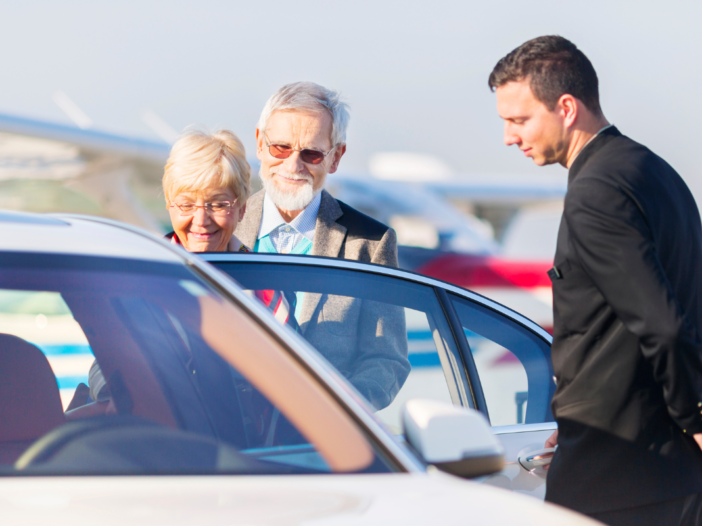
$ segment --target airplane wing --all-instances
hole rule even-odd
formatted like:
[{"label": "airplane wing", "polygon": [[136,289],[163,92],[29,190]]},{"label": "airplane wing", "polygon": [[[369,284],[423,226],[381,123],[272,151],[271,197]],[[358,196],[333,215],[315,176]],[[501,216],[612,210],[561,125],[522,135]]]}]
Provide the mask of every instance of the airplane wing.
[{"label": "airplane wing", "polygon": [[461,174],[438,158],[431,155],[414,152],[378,152],[369,157],[369,172],[377,180],[417,184],[453,201],[467,201],[473,204],[496,203],[515,205],[555,200],[561,200],[565,195],[567,183],[564,177],[547,173],[531,174]]},{"label": "airplane wing", "polygon": [[567,179],[563,177],[524,175],[487,174],[483,175],[455,175],[447,179],[423,182],[423,185],[439,194],[452,199],[462,199],[477,203],[529,204],[540,201],[563,200],[567,189]]},{"label": "airplane wing", "polygon": [[74,126],[33,119],[5,114],[0,114],[0,132],[17,135],[53,140],[71,144],[85,151],[94,154],[108,154],[119,155],[144,161],[151,161],[160,165],[167,159],[171,146],[164,142],[145,139],[127,137],[100,131],[82,129]]},{"label": "airplane wing", "polygon": [[171,147],[164,142],[127,137],[100,131],[82,129],[74,126],[4,114],[0,114],[0,207],[41,212],[78,212],[105,216],[138,225],[157,232],[162,232],[167,219],[162,199],[154,199],[148,196],[158,195],[164,165]]}]

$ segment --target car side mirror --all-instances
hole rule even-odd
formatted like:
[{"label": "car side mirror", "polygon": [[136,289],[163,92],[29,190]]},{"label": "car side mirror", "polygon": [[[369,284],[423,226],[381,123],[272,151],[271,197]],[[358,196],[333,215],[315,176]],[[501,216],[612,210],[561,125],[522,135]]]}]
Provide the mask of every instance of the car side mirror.
[{"label": "car side mirror", "polygon": [[465,478],[477,477],[501,471],[504,465],[504,449],[493,433],[486,418],[476,410],[454,406],[449,403],[422,399],[411,399],[404,405],[402,417],[407,442],[420,454],[425,461],[443,471]]}]

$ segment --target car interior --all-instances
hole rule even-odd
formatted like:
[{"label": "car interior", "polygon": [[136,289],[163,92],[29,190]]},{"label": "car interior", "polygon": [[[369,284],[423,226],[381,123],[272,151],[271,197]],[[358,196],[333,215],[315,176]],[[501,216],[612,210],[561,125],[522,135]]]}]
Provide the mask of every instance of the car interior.
[{"label": "car interior", "polygon": [[[93,474],[298,474],[335,472],[342,463],[346,471],[387,472],[391,467],[377,454],[359,463],[335,461],[314,436],[310,441],[303,420],[279,403],[275,405],[263,392],[272,392],[258,377],[243,373],[222,357],[203,328],[202,296],[206,296],[214,306],[223,302],[188,270],[177,265],[68,256],[47,261],[20,254],[0,273],[0,475]],[[107,383],[108,397],[93,399],[88,384],[88,371],[96,364]],[[51,314],[51,305],[61,304],[57,314]],[[257,352],[244,345],[241,352]]]}]

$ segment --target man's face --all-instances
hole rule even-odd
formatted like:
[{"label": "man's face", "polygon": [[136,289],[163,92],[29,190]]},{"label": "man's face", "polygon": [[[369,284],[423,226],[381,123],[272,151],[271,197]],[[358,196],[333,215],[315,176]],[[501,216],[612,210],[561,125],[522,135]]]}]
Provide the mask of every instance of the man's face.
[{"label": "man's face", "polygon": [[504,141],[506,145],[517,145],[524,155],[531,158],[536,165],[541,166],[556,163],[565,164],[570,133],[564,122],[564,117],[558,104],[552,111],[535,97],[527,80],[516,82],[510,82],[496,89],[497,107],[498,113],[504,121]]},{"label": "man's face", "polygon": [[298,210],[307,206],[307,198],[302,196],[315,196],[322,188],[328,173],[334,173],[345,150],[345,145],[339,145],[318,164],[305,163],[302,159],[299,151],[293,151],[287,159],[278,159],[270,154],[268,145],[272,144],[288,146],[296,150],[311,149],[327,153],[334,147],[331,140],[332,128],[332,118],[327,112],[277,111],[270,116],[265,130],[257,130],[257,156],[261,163],[261,174],[268,193],[279,208],[290,210]]}]

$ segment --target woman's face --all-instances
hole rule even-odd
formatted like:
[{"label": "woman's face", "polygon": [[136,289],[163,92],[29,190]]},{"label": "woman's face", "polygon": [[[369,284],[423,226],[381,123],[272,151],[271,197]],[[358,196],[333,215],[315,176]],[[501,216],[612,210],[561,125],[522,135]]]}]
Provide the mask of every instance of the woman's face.
[{"label": "woman's face", "polygon": [[[194,192],[184,192],[175,196],[171,202],[167,203],[171,221],[175,232],[185,249],[191,252],[226,251],[234,231],[238,223],[243,217],[245,209],[245,204],[240,205],[237,201],[231,208],[219,212],[206,210],[202,205],[215,203],[236,202],[236,197],[230,189],[215,188]],[[196,205],[194,212],[184,213],[176,205]]]}]

